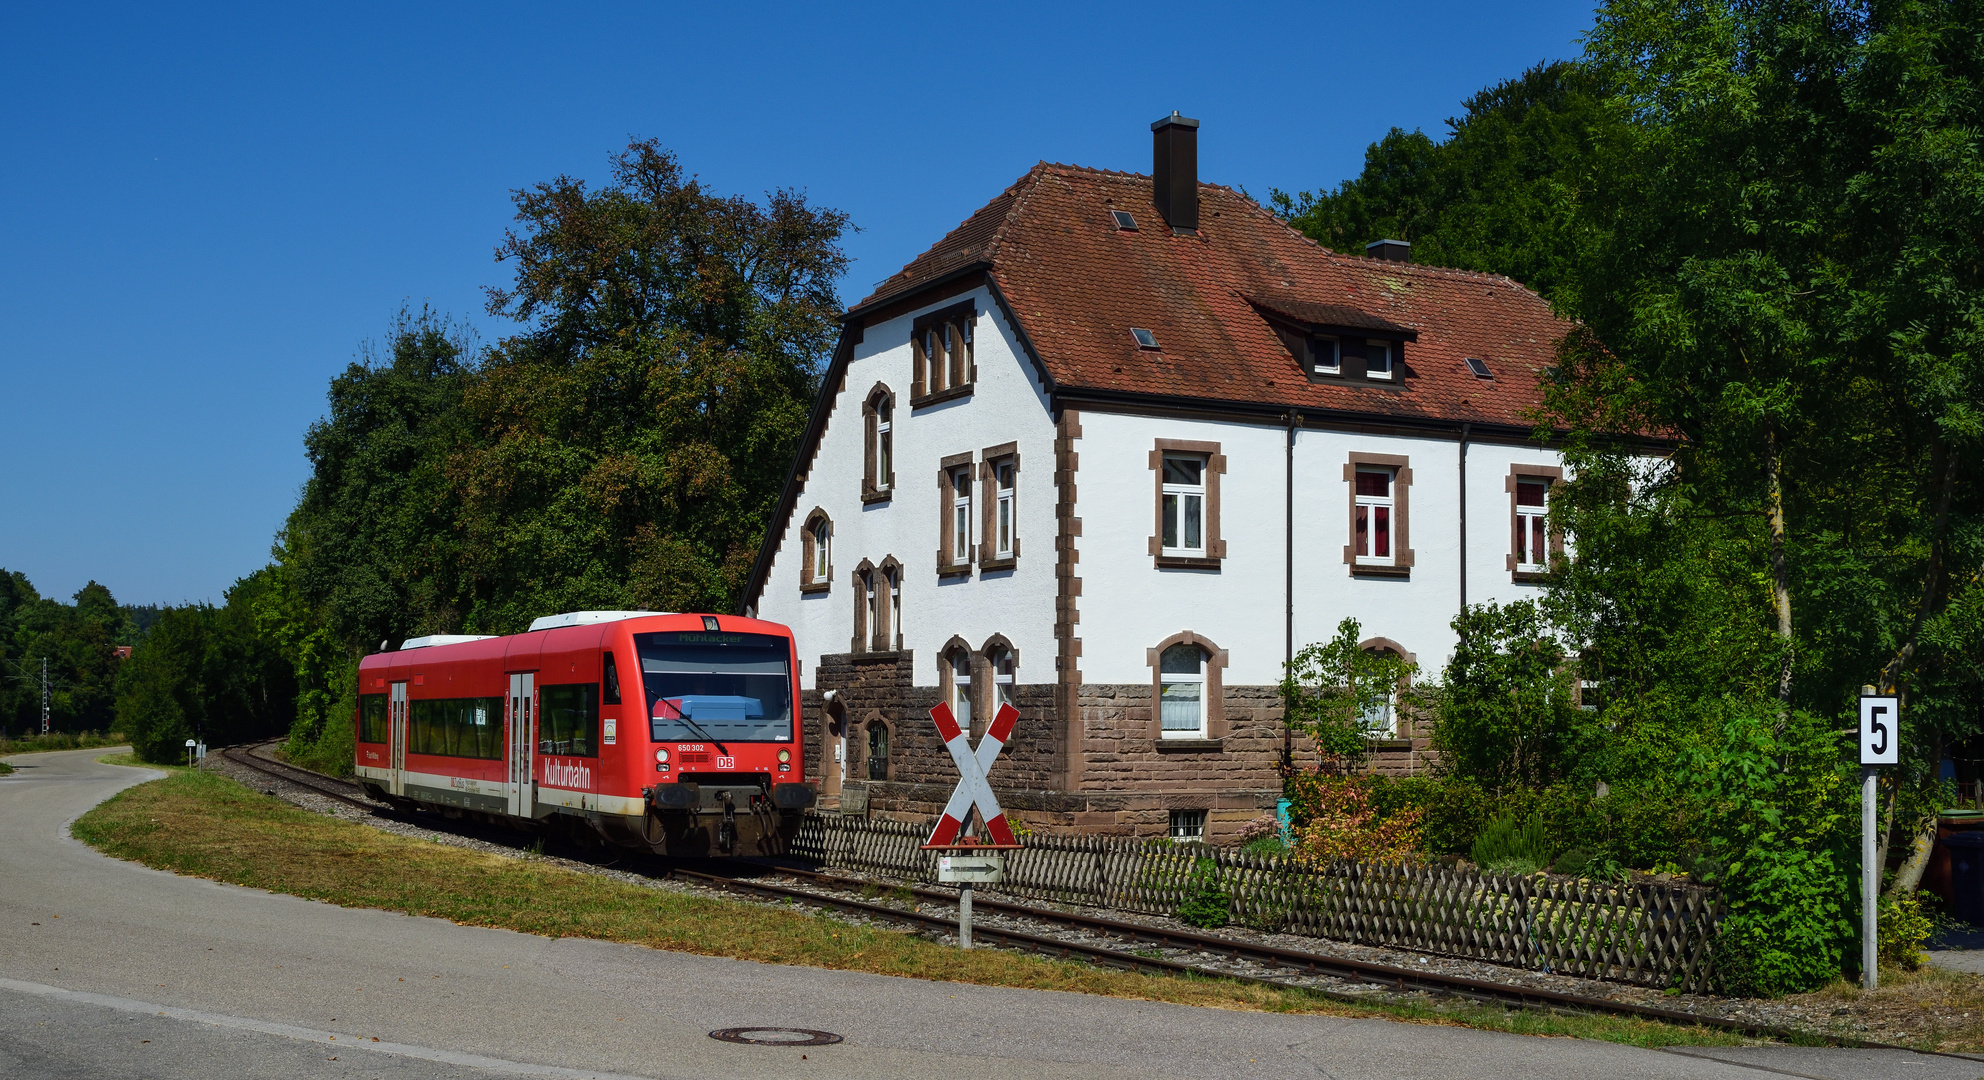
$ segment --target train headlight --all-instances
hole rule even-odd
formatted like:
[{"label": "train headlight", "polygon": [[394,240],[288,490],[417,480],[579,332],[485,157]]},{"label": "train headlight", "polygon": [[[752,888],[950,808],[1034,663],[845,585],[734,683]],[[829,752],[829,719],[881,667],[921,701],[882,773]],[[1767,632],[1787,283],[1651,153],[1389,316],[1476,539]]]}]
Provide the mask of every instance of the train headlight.
[{"label": "train headlight", "polygon": [[782,763],[789,762],[791,757],[789,749],[781,749],[778,751],[777,760]]},{"label": "train headlight", "polygon": [[669,755],[667,749],[657,749],[655,752],[655,759],[657,763],[666,763],[669,759]]}]

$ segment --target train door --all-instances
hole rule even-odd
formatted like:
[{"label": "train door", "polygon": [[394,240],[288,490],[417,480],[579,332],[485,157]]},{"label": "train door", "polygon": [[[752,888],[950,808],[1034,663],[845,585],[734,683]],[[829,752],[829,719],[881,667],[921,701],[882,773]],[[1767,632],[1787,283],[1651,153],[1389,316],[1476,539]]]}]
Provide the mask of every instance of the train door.
[{"label": "train door", "polygon": [[510,678],[508,739],[509,779],[509,814],[521,817],[534,817],[534,743],[535,715],[534,675],[530,673],[512,673]]},{"label": "train door", "polygon": [[389,707],[390,730],[389,734],[390,776],[390,792],[395,795],[405,795],[405,764],[408,729],[407,719],[408,705],[407,682],[399,681],[391,684]]}]

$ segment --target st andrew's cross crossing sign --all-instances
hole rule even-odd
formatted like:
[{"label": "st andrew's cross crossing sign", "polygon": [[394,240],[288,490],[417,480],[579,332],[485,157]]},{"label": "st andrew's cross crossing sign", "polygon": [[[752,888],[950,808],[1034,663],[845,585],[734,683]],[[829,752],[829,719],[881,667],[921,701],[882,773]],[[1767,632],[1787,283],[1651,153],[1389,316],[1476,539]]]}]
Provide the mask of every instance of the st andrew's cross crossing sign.
[{"label": "st andrew's cross crossing sign", "polygon": [[960,774],[960,780],[924,848],[956,849],[958,835],[972,808],[976,807],[992,843],[976,847],[1015,848],[1019,845],[987,781],[989,770],[1012,731],[1018,715],[1012,704],[1002,704],[975,750],[970,746],[968,733],[961,729],[948,705],[940,702],[930,714]]}]

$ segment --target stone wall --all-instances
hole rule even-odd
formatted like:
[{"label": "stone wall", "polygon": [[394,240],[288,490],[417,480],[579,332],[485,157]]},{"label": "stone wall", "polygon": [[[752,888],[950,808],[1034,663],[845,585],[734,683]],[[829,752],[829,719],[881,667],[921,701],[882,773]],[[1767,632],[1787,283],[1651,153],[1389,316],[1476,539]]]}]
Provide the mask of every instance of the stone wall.
[{"label": "stone wall", "polygon": [[[1246,821],[1273,810],[1282,790],[1278,769],[1284,745],[1278,689],[1269,685],[1223,687],[1224,722],[1211,740],[1158,739],[1150,684],[1083,684],[1076,695],[1080,745],[1073,761],[1076,791],[1055,788],[1061,753],[1055,686],[1021,684],[1014,696],[1021,717],[989,778],[1010,818],[1036,832],[1144,836],[1166,835],[1172,810],[1206,810],[1206,841],[1228,843]],[[821,782],[822,808],[893,820],[925,822],[939,814],[954,788],[957,773],[927,714],[940,698],[939,688],[914,686],[912,656],[904,653],[823,655],[815,679],[818,690],[806,693],[806,758],[809,777]],[[1399,776],[1427,768],[1429,743],[1415,718],[1402,718],[1401,738],[1376,747],[1369,770]],[[831,758],[820,690],[838,690],[850,717],[846,790],[830,782]],[[866,728],[878,720],[890,730],[888,780],[868,780]],[[1296,768],[1314,768],[1315,750],[1298,735],[1292,747]]]}]

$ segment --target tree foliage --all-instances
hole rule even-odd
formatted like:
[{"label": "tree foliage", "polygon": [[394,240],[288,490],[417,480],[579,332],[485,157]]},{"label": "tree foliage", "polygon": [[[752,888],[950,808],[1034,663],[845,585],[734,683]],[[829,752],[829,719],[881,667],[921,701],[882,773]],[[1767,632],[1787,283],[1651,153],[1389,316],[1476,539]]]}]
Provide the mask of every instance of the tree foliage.
[{"label": "tree foliage", "polygon": [[1271,192],[1270,205],[1292,225],[1326,247],[1360,255],[1368,242],[1391,237],[1412,242],[1414,261],[1506,274],[1550,296],[1574,280],[1573,265],[1593,238],[1580,206],[1590,196],[1594,161],[1622,122],[1610,107],[1607,82],[1595,67],[1579,62],[1548,62],[1469,97],[1460,116],[1449,120],[1445,141],[1395,128],[1368,148],[1362,173],[1327,192]]},{"label": "tree foliage", "polygon": [[271,585],[272,571],[265,569],[238,581],[228,590],[225,606],[189,605],[163,610],[119,673],[116,703],[118,728],[128,734],[139,758],[157,763],[183,760],[185,739],[193,738],[215,745],[226,745],[279,733],[290,723],[296,695],[293,669],[288,658],[275,642],[258,632],[253,611]]},{"label": "tree foliage", "polygon": [[108,730],[112,725],[115,681],[119,664],[116,648],[136,640],[130,613],[116,602],[107,588],[92,580],[66,603],[41,596],[22,573],[0,570],[0,731],[16,733],[38,731],[41,720],[41,685],[45,659],[49,686],[50,727],[54,731]]},{"label": "tree foliage", "polygon": [[1458,641],[1444,671],[1434,741],[1443,768],[1451,775],[1471,780],[1496,793],[1519,787],[1542,788],[1563,779],[1572,772],[1574,754],[1589,737],[1576,695],[1576,668],[1535,603],[1521,602],[1503,606],[1491,604],[1471,607],[1453,620]]},{"label": "tree foliage", "polygon": [[1281,688],[1285,723],[1314,740],[1323,759],[1343,771],[1354,770],[1369,754],[1370,719],[1413,707],[1416,701],[1409,684],[1417,666],[1390,652],[1363,649],[1359,621],[1346,618],[1330,641],[1306,646],[1287,663]]},{"label": "tree foliage", "polygon": [[836,326],[845,216],[780,190],[761,203],[709,191],[656,143],[636,141],[614,158],[610,182],[597,190],[566,176],[515,193],[518,223],[496,252],[515,269],[512,287],[489,290],[489,313],[519,320],[523,330],[480,353],[462,329],[429,312],[401,315],[383,347],[333,381],[330,414],[309,433],[312,478],[279,546],[299,598],[327,619],[337,641],[352,651],[425,632],[520,632],[536,615],[581,608],[727,609],[734,603],[797,444]]}]

